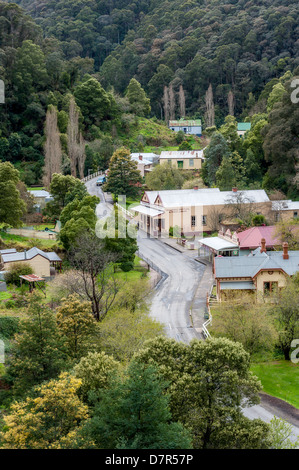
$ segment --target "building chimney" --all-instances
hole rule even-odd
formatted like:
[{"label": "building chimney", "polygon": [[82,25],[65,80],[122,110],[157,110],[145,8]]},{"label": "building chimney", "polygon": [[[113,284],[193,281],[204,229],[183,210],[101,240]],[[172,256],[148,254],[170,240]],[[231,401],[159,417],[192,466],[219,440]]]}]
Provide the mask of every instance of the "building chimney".
[{"label": "building chimney", "polygon": [[194,190],[198,190],[198,186],[194,186]]},{"label": "building chimney", "polygon": [[266,242],[265,238],[262,238],[261,241],[261,248],[260,252],[262,253],[266,253]]},{"label": "building chimney", "polygon": [[143,156],[141,155],[139,155],[139,160],[143,161],[141,160],[143,160]]},{"label": "building chimney", "polygon": [[284,242],[282,246],[283,246],[283,259],[285,260],[289,259],[288,248],[288,243],[286,242]]},{"label": "building chimney", "polygon": [[233,187],[232,190],[232,192],[236,192],[239,190],[235,187]]},{"label": "building chimney", "polygon": [[25,248],[24,253],[24,258],[26,261],[27,257],[27,251]]}]

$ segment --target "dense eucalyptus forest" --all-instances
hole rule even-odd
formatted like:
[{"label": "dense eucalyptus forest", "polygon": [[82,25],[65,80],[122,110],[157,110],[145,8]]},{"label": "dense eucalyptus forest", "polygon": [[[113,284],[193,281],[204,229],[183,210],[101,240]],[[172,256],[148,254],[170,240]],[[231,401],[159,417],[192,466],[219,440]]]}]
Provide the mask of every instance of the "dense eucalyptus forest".
[{"label": "dense eucalyptus forest", "polygon": [[[42,179],[45,154],[45,131],[46,115],[52,105],[57,110],[57,117],[52,113],[52,124],[57,122],[61,143],[61,163],[64,173],[72,172],[68,136],[70,100],[75,97],[78,114],[77,152],[85,146],[87,163],[84,168],[95,166],[105,167],[114,150],[124,145],[135,151],[145,145],[156,145],[143,136],[142,130],[135,135],[139,143],[125,140],[137,125],[136,116],[162,120],[166,119],[165,104],[165,88],[173,96],[171,117],[181,118],[180,98],[183,94],[187,117],[203,119],[204,128],[215,125],[220,129],[228,113],[240,120],[249,120],[256,115],[255,122],[259,121],[258,136],[252,136],[255,148],[246,147],[239,151],[244,165],[250,149],[249,160],[259,167],[249,182],[258,183],[267,189],[281,189],[293,198],[297,196],[297,175],[298,112],[284,94],[290,95],[291,78],[298,74],[298,4],[292,0],[227,1],[187,0],[160,1],[156,0],[57,0],[17,0],[13,2],[0,2],[0,74],[6,85],[6,105],[0,109],[1,132],[0,143],[0,159],[15,163],[27,185],[37,183]],[[132,78],[136,79],[151,101],[146,111],[136,110],[128,98],[127,88]],[[172,143],[169,134],[161,144],[161,138],[156,147]],[[208,102],[213,109],[212,119],[207,112]],[[275,109],[275,103],[283,101],[283,105]],[[282,160],[281,151],[286,155]]]}]

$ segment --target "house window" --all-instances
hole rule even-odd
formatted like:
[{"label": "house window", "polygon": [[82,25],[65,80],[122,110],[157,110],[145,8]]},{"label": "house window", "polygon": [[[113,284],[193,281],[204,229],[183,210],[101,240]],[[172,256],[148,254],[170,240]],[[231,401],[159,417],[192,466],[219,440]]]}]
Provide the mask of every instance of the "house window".
[{"label": "house window", "polygon": [[168,159],[168,164],[171,164],[171,159]]},{"label": "house window", "polygon": [[189,159],[189,165],[190,167],[194,167],[194,159]]},{"label": "house window", "polygon": [[183,128],[184,133],[187,133],[187,128]]},{"label": "house window", "polygon": [[207,217],[208,216],[204,215],[202,217],[202,225],[207,225],[207,219],[206,221]]},{"label": "house window", "polygon": [[183,164],[184,162],[182,161],[178,161],[177,164],[178,164],[178,168],[183,168]]},{"label": "house window", "polygon": [[271,282],[264,282],[264,294],[270,293],[278,289],[278,282],[273,282],[273,281]]},{"label": "house window", "polygon": [[298,217],[298,213],[296,210],[293,214],[293,217],[296,218]]},{"label": "house window", "polygon": [[275,214],[275,222],[278,222],[280,219],[280,214],[281,213],[277,212]]},{"label": "house window", "polygon": [[191,226],[194,227],[196,226],[196,216],[191,216]]}]

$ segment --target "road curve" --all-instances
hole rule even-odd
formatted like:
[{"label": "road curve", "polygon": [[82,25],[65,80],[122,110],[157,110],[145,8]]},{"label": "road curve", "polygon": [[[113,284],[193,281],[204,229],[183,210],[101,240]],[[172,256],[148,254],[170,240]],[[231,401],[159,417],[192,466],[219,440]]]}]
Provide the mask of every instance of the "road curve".
[{"label": "road curve", "polygon": [[[151,315],[161,323],[165,325],[165,331],[168,336],[177,340],[189,343],[193,338],[202,339],[201,335],[192,326],[189,313],[192,302],[196,292],[197,287],[204,274],[204,266],[198,263],[191,258],[177,251],[158,240],[147,237],[145,233],[139,231],[138,238],[138,245],[141,254],[149,259],[165,273],[168,275],[167,279],[162,283],[158,289],[153,292],[151,299]],[[98,196],[101,200],[96,209],[96,214],[99,219],[108,216],[112,210],[112,206],[106,203],[102,189],[96,186],[96,177],[85,183],[89,194]],[[261,405],[257,405],[252,407],[244,409],[244,415],[251,419],[259,418],[268,423],[275,415],[279,417],[280,413],[272,409],[271,411],[266,409]],[[292,440],[296,440],[299,436],[299,426],[292,425]],[[282,418],[288,421],[288,416],[283,414]]]},{"label": "road curve", "polygon": [[177,340],[189,343],[193,338],[202,339],[201,335],[193,328],[190,313],[190,308],[194,298],[199,282],[203,275],[205,267],[189,257],[184,255],[160,241],[152,238],[147,238],[145,232],[139,232],[138,237],[138,244],[140,253],[144,256],[149,259],[165,273],[169,276],[153,294],[151,300],[151,316],[161,323],[165,325],[165,331],[168,336]]}]

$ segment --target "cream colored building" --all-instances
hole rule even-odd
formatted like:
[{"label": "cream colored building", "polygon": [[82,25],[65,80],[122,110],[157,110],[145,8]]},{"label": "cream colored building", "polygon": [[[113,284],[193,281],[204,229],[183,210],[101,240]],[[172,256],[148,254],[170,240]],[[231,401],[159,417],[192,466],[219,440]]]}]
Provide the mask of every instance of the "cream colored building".
[{"label": "cream colored building", "polygon": [[137,167],[140,172],[142,177],[143,177],[149,172],[153,170],[154,164],[158,162],[159,160],[159,156],[153,153],[132,153],[131,155],[131,159],[137,163]]},{"label": "cream colored building", "polygon": [[257,300],[265,298],[270,292],[278,291],[286,286],[287,279],[295,274],[299,269],[299,251],[288,251],[288,243],[283,243],[283,251],[267,251],[266,246],[265,239],[261,239],[261,246],[253,251],[250,255],[239,257],[214,257],[214,271],[216,283],[217,300],[222,301],[228,291],[240,292],[241,296],[244,292],[256,294]]},{"label": "cream colored building", "polygon": [[204,232],[209,232],[213,231],[214,218],[231,209],[234,204],[240,204],[241,200],[245,206],[250,204],[250,210],[262,213],[268,209],[270,202],[264,190],[252,190],[239,192],[234,189],[233,191],[221,191],[217,188],[209,188],[201,189],[196,188],[188,190],[152,191],[146,191],[142,197],[140,205],[131,209],[137,213],[136,221],[139,223],[139,228],[144,231],[155,237],[169,238],[169,229],[177,227],[178,232],[182,232],[186,235],[200,235]]},{"label": "cream colored building", "polygon": [[176,168],[180,169],[191,170],[197,170],[201,169],[204,161],[203,150],[191,150],[189,151],[165,151],[161,152],[160,159],[160,164],[170,164]]},{"label": "cream colored building", "polygon": [[283,200],[279,200],[277,201],[272,201],[272,210],[274,218],[274,221],[277,222],[281,220],[289,220],[293,218],[295,219],[299,217],[299,201]]},{"label": "cream colored building", "polygon": [[37,248],[33,248],[29,250],[22,252],[18,252],[14,249],[8,250],[4,250],[0,251],[0,257],[1,269],[5,270],[9,270],[14,264],[28,264],[32,267],[33,273],[40,277],[50,278],[51,273],[51,267],[61,267],[62,261],[57,254],[53,252],[49,253],[45,252]]}]

